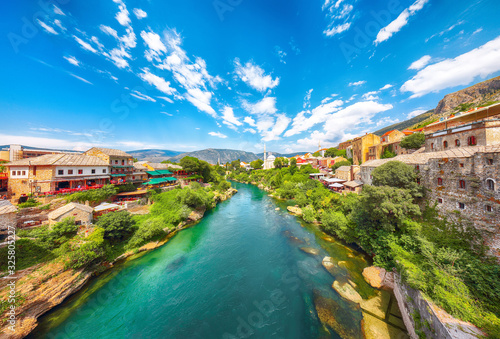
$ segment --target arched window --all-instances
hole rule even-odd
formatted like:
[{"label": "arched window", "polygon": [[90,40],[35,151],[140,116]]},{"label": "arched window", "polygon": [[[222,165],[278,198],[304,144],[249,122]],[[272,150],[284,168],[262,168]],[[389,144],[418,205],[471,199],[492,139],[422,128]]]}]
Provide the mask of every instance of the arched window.
[{"label": "arched window", "polygon": [[459,183],[459,187],[460,189],[464,189],[466,188],[466,184],[464,180],[460,180]]},{"label": "arched window", "polygon": [[477,145],[477,141],[475,136],[470,136],[468,139],[468,144],[469,146],[473,146]]},{"label": "arched window", "polygon": [[443,147],[446,148],[448,147],[448,142],[446,141],[443,142]]},{"label": "arched window", "polygon": [[458,139],[455,140],[455,145],[458,146],[460,146],[460,140]]},{"label": "arched window", "polygon": [[438,178],[437,181],[438,185],[443,185],[443,179],[442,178]]},{"label": "arched window", "polygon": [[494,191],[495,189],[495,183],[493,179],[487,179],[486,182],[486,186],[488,190]]}]

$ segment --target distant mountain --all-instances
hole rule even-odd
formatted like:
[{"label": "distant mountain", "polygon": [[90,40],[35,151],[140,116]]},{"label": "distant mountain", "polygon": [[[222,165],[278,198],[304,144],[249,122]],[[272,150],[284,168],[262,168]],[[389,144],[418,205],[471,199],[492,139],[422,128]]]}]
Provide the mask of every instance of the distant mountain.
[{"label": "distant mountain", "polygon": [[249,162],[259,159],[254,153],[237,150],[223,149],[214,149],[210,148],[206,149],[192,152],[183,153],[170,158],[169,160],[173,162],[179,162],[183,157],[188,156],[195,157],[201,160],[207,161],[208,163],[215,164],[220,160],[220,163],[224,163],[229,162],[240,159],[240,161]]},{"label": "distant mountain", "polygon": [[127,151],[127,153],[138,159],[140,161],[161,162],[169,159],[178,155],[182,153],[177,151],[167,150],[149,149],[144,150]]},{"label": "distant mountain", "polygon": [[434,112],[435,110],[433,109],[419,115],[408,120],[391,125],[374,132],[372,133],[379,136],[380,136],[389,131],[396,129],[400,131],[405,130],[403,129],[411,128],[434,116]]},{"label": "distant mountain", "polygon": [[456,92],[448,94],[438,103],[437,107],[413,118],[381,129],[373,133],[380,136],[386,132],[395,129],[402,130],[406,128],[419,128],[438,120],[439,119],[460,112],[464,112],[477,107],[488,106],[495,103],[500,102],[500,76],[482,82]]}]

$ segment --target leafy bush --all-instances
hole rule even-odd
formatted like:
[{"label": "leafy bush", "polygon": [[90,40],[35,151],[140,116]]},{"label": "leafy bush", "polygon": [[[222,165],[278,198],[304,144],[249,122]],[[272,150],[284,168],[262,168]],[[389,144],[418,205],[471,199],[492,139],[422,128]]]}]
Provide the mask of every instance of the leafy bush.
[{"label": "leafy bush", "polygon": [[[37,264],[45,262],[50,260],[54,258],[54,255],[46,248],[37,242],[30,239],[21,238],[16,241],[16,251],[15,255],[16,259],[16,270],[22,270]],[[2,247],[0,250],[0,271],[6,271],[8,266],[8,251],[9,251],[8,247]]]},{"label": "leafy bush", "polygon": [[218,186],[218,190],[221,192],[223,192],[227,191],[230,187],[231,189],[231,184],[227,181],[223,180],[223,182],[222,180]]},{"label": "leafy bush", "polygon": [[72,202],[76,201],[82,203],[87,201],[95,203],[100,203],[108,199],[113,195],[117,194],[118,190],[114,185],[107,185],[100,189],[96,189],[73,193],[66,198],[67,201]]},{"label": "leafy bush", "polygon": [[414,133],[405,137],[401,140],[400,145],[402,148],[409,149],[418,149],[422,147],[424,145],[425,141],[425,137],[424,133]]},{"label": "leafy bush", "polygon": [[303,214],[302,216],[305,221],[309,223],[316,221],[316,213],[313,207],[311,206],[306,206],[306,207],[302,209]]},{"label": "leafy bush", "polygon": [[22,209],[25,208],[35,207],[41,205],[41,203],[37,201],[37,200],[33,198],[29,198],[26,202],[18,204],[18,208]]},{"label": "leafy bush", "polygon": [[40,210],[50,210],[51,206],[50,202],[49,204],[44,205],[39,207]]},{"label": "leafy bush", "polygon": [[129,212],[125,211],[119,211],[110,213],[100,216],[97,222],[97,226],[104,229],[104,239],[116,240],[123,239],[135,231],[135,224]]},{"label": "leafy bush", "polygon": [[79,269],[88,266],[92,263],[100,259],[104,258],[106,251],[106,244],[105,239],[106,231],[102,228],[96,228],[92,233],[85,241],[84,243],[78,246],[75,245],[72,249],[68,254],[68,261],[66,264],[66,268]]},{"label": "leafy bush", "polygon": [[141,223],[139,227],[129,241],[127,245],[127,249],[132,249],[137,248],[149,242],[154,240],[158,240],[164,237],[166,233],[163,229],[166,227],[161,218],[150,218]]}]

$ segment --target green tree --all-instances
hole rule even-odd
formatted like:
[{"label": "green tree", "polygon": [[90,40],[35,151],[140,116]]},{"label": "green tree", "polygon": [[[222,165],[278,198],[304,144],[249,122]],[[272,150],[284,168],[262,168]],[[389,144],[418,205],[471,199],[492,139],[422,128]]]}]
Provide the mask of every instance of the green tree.
[{"label": "green tree", "polygon": [[320,152],[318,151],[317,151],[313,153],[314,158],[315,157],[319,157],[320,156]]},{"label": "green tree", "polygon": [[383,152],[381,156],[381,159],[393,158],[394,157],[397,155],[393,150],[392,145],[388,145],[390,146],[385,147]]},{"label": "green tree", "polygon": [[180,164],[182,167],[186,172],[190,172],[199,173],[200,167],[200,162],[197,158],[188,156],[186,156],[180,160]]},{"label": "green tree", "polygon": [[255,160],[250,163],[250,166],[254,169],[261,169],[263,165],[263,160],[259,159]]},{"label": "green tree", "polygon": [[280,169],[284,167],[284,165],[283,158],[279,157],[277,157],[274,161],[274,166],[275,168],[279,168]]},{"label": "green tree", "polygon": [[104,238],[112,240],[116,240],[123,239],[135,231],[135,224],[130,213],[127,211],[120,211],[106,214],[99,217],[97,222],[97,226],[104,229]]},{"label": "green tree", "polygon": [[417,184],[417,175],[413,167],[402,162],[398,161],[390,161],[374,169],[372,173],[373,178],[372,182],[374,186],[387,186],[409,190],[414,198],[419,198],[423,196],[423,190],[421,186]]},{"label": "green tree", "polygon": [[231,184],[227,181],[223,180],[223,182],[222,180],[218,186],[218,190],[222,192],[224,192],[228,190],[230,187],[231,189]]},{"label": "green tree", "polygon": [[410,135],[403,138],[400,143],[400,146],[406,149],[418,149],[424,145],[425,141],[425,135],[422,133],[414,133]]},{"label": "green tree", "polygon": [[290,161],[289,170],[290,174],[294,175],[298,168],[297,167],[297,162],[296,158],[291,158]]},{"label": "green tree", "polygon": [[365,185],[360,195],[359,203],[353,212],[353,216],[357,223],[358,227],[366,229],[372,232],[379,230],[383,230],[387,232],[392,232],[402,227],[404,220],[421,215],[419,206],[415,203],[412,195],[409,190],[386,186],[378,186]]},{"label": "green tree", "polygon": [[331,167],[332,171],[335,172],[335,170],[342,166],[351,166],[351,163],[348,161],[342,161],[334,163]]},{"label": "green tree", "polygon": [[231,162],[231,166],[233,170],[239,169],[240,167],[240,163],[241,163],[240,159],[236,160],[235,160]]}]

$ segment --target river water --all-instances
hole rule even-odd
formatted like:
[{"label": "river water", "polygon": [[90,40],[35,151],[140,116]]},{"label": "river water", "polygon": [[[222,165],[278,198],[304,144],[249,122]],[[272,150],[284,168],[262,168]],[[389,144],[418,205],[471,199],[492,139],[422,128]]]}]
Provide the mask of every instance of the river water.
[{"label": "river water", "polygon": [[[342,298],[331,286],[334,280],[350,280],[363,298],[367,299],[379,293],[364,282],[360,272],[367,264],[363,255],[327,237],[314,226],[304,224],[297,218],[287,213],[285,202],[277,202],[255,186],[232,183],[239,191],[235,196],[208,212],[200,223],[175,235],[165,246],[131,261],[123,263],[96,279],[61,305],[39,319],[39,325],[29,338],[205,338],[363,338],[361,321],[364,313],[359,306]],[[327,304],[338,325],[323,326],[315,307],[317,303]],[[399,313],[387,291],[385,309],[379,318],[384,321]],[[321,263],[324,256],[331,256],[335,262],[343,262],[335,276],[325,270]],[[303,247],[318,249],[319,255],[304,253]],[[400,330],[397,338],[404,336]]]}]

